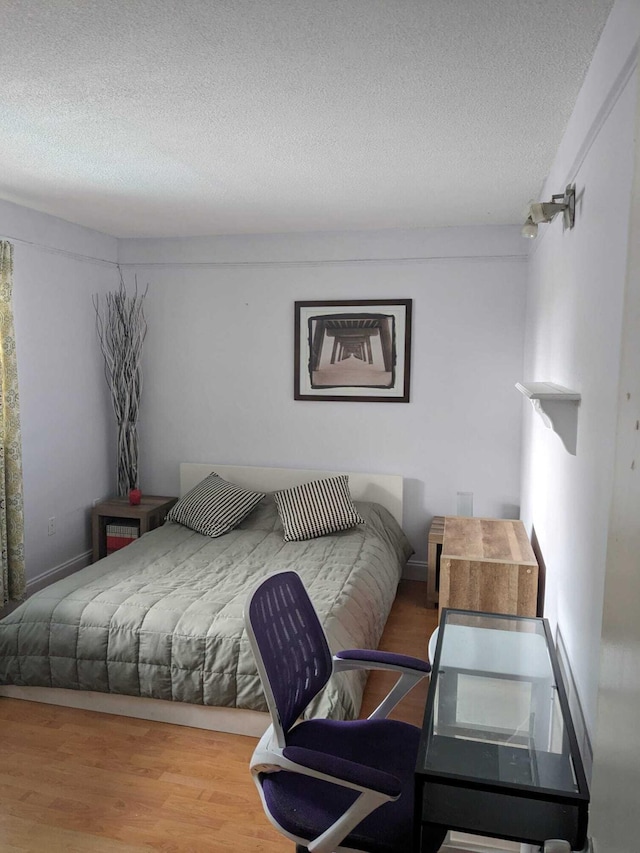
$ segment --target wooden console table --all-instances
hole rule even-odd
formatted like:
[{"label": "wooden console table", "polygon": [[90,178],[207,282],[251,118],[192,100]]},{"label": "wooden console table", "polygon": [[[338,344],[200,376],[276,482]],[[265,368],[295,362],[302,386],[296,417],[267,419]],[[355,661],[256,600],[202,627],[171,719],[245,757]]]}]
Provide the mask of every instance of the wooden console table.
[{"label": "wooden console table", "polygon": [[538,584],[538,565],[523,523],[516,520],[447,516],[444,520],[444,531],[440,563],[439,608],[450,608],[527,616],[536,616]]}]

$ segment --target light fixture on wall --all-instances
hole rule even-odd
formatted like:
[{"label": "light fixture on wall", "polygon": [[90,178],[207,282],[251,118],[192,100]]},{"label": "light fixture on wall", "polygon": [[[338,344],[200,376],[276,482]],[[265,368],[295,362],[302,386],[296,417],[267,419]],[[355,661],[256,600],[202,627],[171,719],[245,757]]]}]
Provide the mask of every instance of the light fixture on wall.
[{"label": "light fixture on wall", "polygon": [[561,212],[565,229],[570,229],[574,227],[575,219],[575,185],[568,185],[563,194],[554,194],[549,202],[530,204],[529,213],[521,232],[522,236],[533,239],[537,236],[539,224],[551,222]]}]

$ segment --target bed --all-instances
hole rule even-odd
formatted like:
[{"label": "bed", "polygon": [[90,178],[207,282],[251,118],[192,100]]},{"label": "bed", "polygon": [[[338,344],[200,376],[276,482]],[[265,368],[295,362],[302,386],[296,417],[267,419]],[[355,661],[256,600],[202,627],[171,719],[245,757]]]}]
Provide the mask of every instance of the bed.
[{"label": "bed", "polygon": [[[376,647],[395,596],[402,569],[412,550],[400,527],[402,515],[402,477],[391,475],[349,474],[349,491],[365,523],[341,532],[299,542],[284,542],[282,525],[272,492],[333,476],[336,472],[183,463],[180,467],[180,496],[184,496],[212,472],[243,488],[268,494],[236,528],[214,539],[171,521],[123,549],[38,592],[0,622],[0,695],[243,734],[260,735],[268,725],[265,702],[243,627],[243,608],[248,593],[262,577],[275,571],[293,568],[300,572],[320,615],[333,648]],[[360,673],[345,673],[335,677],[312,711],[340,719],[358,716],[365,681]]]}]

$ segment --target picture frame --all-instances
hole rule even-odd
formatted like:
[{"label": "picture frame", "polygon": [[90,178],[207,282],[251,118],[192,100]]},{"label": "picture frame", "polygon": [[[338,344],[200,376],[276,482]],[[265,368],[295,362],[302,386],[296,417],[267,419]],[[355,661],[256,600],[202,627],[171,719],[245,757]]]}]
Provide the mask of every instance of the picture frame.
[{"label": "picture frame", "polygon": [[411,333],[412,299],[378,299],[374,300],[349,300],[295,301],[294,399],[310,401],[369,402],[387,402],[408,403],[410,399]]}]

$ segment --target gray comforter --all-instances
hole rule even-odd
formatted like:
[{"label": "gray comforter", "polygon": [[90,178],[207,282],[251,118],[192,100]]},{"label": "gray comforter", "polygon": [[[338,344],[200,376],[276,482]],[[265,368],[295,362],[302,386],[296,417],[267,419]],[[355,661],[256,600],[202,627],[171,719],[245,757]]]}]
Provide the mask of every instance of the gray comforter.
[{"label": "gray comforter", "polygon": [[[277,570],[292,569],[299,572],[320,615],[332,648],[376,648],[393,601],[403,565],[413,549],[390,514],[378,504],[357,503],[367,525],[306,542],[285,543],[274,501],[269,495],[237,529],[214,540],[175,523],[168,523],[118,552],[37,593],[0,622],[0,684],[69,688],[159,698],[190,703],[267,710],[244,627],[243,610],[247,594],[261,578]],[[358,716],[365,679],[359,672],[335,675],[312,712],[337,718]]]}]

